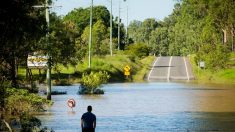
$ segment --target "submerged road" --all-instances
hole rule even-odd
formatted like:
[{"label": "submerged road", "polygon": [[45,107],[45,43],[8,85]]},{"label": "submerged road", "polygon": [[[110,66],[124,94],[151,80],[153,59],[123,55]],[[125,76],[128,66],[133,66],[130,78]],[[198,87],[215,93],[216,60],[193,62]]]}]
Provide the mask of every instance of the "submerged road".
[{"label": "submerged road", "polygon": [[169,80],[167,81],[174,80],[190,80],[194,79],[194,78],[191,65],[187,57],[171,56],[167,56],[165,57],[158,57],[156,58],[152,67],[149,73],[148,77],[148,81],[163,80]]}]

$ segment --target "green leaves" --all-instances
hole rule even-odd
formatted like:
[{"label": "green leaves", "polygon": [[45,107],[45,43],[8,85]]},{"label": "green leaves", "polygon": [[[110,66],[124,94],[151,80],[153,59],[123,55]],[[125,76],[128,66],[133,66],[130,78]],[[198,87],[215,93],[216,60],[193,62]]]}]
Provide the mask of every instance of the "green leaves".
[{"label": "green leaves", "polygon": [[82,76],[81,87],[83,91],[84,89],[87,93],[92,94],[94,93],[97,88],[101,86],[101,84],[106,83],[107,83],[107,82],[110,77],[110,76],[107,72],[103,71],[98,71],[100,72],[91,72],[90,74],[84,73]]},{"label": "green leaves", "polygon": [[29,93],[28,90],[22,89],[8,88],[6,89],[5,100],[5,107],[7,111],[11,114],[16,115],[22,115],[26,113],[42,110],[44,110],[44,105],[48,104],[52,103],[51,102],[40,96],[35,94]]},{"label": "green leaves", "polygon": [[213,71],[221,69],[226,68],[229,61],[229,55],[228,48],[225,46],[220,44],[216,45],[215,45],[206,44],[201,47],[199,52],[195,55],[197,55],[195,59],[196,63],[196,64],[201,61],[204,61],[206,65],[206,68],[208,69],[215,70]]}]

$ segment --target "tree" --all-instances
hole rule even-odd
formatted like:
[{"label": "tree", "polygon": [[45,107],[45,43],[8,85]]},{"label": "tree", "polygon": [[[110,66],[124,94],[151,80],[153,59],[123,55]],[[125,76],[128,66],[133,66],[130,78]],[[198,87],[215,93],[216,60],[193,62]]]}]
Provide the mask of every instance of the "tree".
[{"label": "tree", "polygon": [[[109,47],[108,43],[103,42],[108,38],[108,34],[107,30],[108,30],[106,26],[104,25],[103,21],[100,20],[98,21],[94,24],[92,30],[93,28],[92,39],[93,37],[92,48],[92,54],[97,55],[104,55],[108,53],[109,51]],[[86,43],[84,44],[88,45],[89,37],[89,26],[87,26],[84,31],[81,37],[82,37],[82,40]]]},{"label": "tree", "polygon": [[[89,26],[90,12],[90,7],[84,9],[82,8],[75,9],[70,12],[64,17],[64,21],[66,22],[68,21],[73,22],[76,26],[78,32],[80,36],[83,34],[84,29],[88,26]],[[93,9],[93,23],[95,23],[100,20],[103,21],[104,25],[107,27],[109,26],[109,22],[110,16],[108,9],[104,6],[94,6]]]},{"label": "tree", "polygon": [[1,30],[0,35],[0,58],[2,59],[1,66],[3,62],[7,65],[6,69],[10,69],[10,76],[7,76],[8,79],[11,79],[13,87],[17,87],[17,66],[20,62],[23,59],[27,58],[28,53],[35,49],[37,40],[42,36],[45,35],[46,29],[45,31],[46,24],[44,15],[41,14],[39,10],[36,10],[31,6],[41,4],[45,1],[41,0],[30,0],[32,1],[25,0],[17,1],[13,0],[9,0],[7,1],[2,1],[0,4],[1,5],[0,14],[1,19],[0,22],[0,26]]},{"label": "tree", "polygon": [[150,38],[150,45],[149,45],[151,48],[151,52],[152,54],[161,55],[159,56],[164,55],[168,55],[168,47],[169,43],[168,36],[168,31],[167,27],[160,27],[158,28],[153,31],[152,32]]}]

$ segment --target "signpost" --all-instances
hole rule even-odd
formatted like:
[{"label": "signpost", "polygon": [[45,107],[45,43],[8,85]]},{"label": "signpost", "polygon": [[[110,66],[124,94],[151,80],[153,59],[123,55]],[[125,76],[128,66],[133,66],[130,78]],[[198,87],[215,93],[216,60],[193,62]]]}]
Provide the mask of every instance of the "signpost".
[{"label": "signpost", "polygon": [[[51,8],[54,6],[50,6],[48,3],[48,0],[45,0],[45,4],[43,5],[36,5],[32,7],[39,8],[45,8],[45,13],[47,25],[47,35],[46,33],[47,41],[47,51],[48,49],[47,54],[48,58],[47,65],[47,76],[46,74],[47,82],[47,99],[50,100],[51,100],[51,55],[50,51],[51,51],[49,43],[49,29],[50,23],[49,19],[50,21],[49,16],[50,12],[49,8]],[[60,7],[62,6],[57,6]]]},{"label": "signpost", "polygon": [[27,65],[29,69],[35,68],[38,69],[42,69],[47,68],[48,58],[47,56],[41,56],[43,55],[35,56],[31,56],[29,55],[27,59]]},{"label": "signpost", "polygon": [[76,105],[76,101],[74,99],[70,99],[67,101],[67,105],[73,110],[73,109]]},{"label": "signpost", "polygon": [[204,61],[200,61],[199,64],[200,69],[201,68],[205,68],[205,62]]},{"label": "signpost", "polygon": [[124,74],[126,77],[127,79],[129,75],[130,77],[130,70],[131,70],[130,66],[126,65],[124,68]]}]

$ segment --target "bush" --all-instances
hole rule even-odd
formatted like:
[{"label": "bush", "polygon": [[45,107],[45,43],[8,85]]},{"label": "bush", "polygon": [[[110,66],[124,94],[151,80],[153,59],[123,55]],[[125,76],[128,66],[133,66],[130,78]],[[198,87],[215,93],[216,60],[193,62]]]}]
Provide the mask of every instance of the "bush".
[{"label": "bush", "polygon": [[140,43],[138,44],[133,44],[127,47],[126,54],[141,58],[145,57],[149,55],[149,51],[150,51],[148,46],[144,44]]},{"label": "bush", "polygon": [[47,104],[48,104],[52,103],[44,98],[43,98],[36,94],[30,93],[29,94],[28,90],[23,89],[7,88],[6,90],[5,107],[7,112],[12,115],[20,115],[36,111],[39,111],[44,110],[44,106]]},{"label": "bush", "polygon": [[94,72],[92,71],[89,75],[86,73],[82,75],[81,88],[79,92],[81,94],[96,94],[101,93],[102,95],[103,91],[99,90],[97,90],[98,86],[99,88],[101,84],[106,83],[107,83],[107,82],[110,77],[110,75],[106,72],[104,71],[103,73],[102,71],[98,72]]},{"label": "bush", "polygon": [[205,46],[204,44],[202,48],[201,46],[201,50],[197,53],[196,59],[195,57],[196,64],[200,61],[205,61],[205,65],[207,69],[213,70],[217,70],[221,69],[226,68],[227,64],[229,60],[229,54],[228,50],[226,46],[221,44],[214,45],[206,44]]}]

